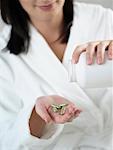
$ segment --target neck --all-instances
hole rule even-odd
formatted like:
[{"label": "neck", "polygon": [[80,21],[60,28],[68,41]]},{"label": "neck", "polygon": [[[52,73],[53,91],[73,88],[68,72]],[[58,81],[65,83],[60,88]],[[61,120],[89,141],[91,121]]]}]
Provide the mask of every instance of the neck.
[{"label": "neck", "polygon": [[63,13],[59,15],[50,19],[50,20],[41,21],[39,20],[40,21],[35,20],[34,22],[32,19],[32,23],[34,26],[38,31],[39,32],[45,37],[47,41],[51,43],[53,41],[57,40],[61,34],[63,27],[64,23],[63,25]]}]

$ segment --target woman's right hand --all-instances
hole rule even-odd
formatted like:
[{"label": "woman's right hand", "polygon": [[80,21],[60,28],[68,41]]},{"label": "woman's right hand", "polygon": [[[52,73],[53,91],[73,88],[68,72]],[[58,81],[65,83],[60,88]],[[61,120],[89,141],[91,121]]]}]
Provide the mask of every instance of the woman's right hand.
[{"label": "woman's right hand", "polygon": [[[48,96],[43,96],[38,98],[36,102],[35,109],[37,114],[44,120],[45,120],[46,123],[53,122],[58,124],[63,123],[69,122],[76,118],[77,117],[78,117],[81,111],[81,110],[76,107],[75,104],[63,97],[56,95],[52,95]],[[62,115],[58,113],[60,112],[55,112],[52,110],[52,106],[50,106],[54,104],[69,104],[66,107],[65,113]]]}]

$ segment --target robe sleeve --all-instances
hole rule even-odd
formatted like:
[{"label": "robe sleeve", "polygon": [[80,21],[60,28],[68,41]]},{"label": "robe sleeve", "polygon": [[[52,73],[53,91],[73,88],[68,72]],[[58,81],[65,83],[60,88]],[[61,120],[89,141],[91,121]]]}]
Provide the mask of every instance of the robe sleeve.
[{"label": "robe sleeve", "polygon": [[0,150],[24,150],[32,148],[35,150],[40,149],[40,150],[49,148],[58,138],[63,129],[63,125],[54,125],[56,124],[49,126],[51,125],[46,126],[43,136],[40,139],[31,135],[30,133],[29,126],[29,120],[34,104],[31,107],[30,103],[28,106],[24,106],[23,102],[20,97],[19,97],[15,91],[15,89],[12,78],[13,76],[11,69],[9,72],[9,67],[5,66],[0,60]]}]

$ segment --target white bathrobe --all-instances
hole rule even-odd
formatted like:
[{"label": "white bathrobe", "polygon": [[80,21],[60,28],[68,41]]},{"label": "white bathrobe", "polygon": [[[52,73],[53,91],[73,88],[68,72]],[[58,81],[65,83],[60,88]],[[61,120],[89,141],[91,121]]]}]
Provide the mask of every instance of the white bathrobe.
[{"label": "white bathrobe", "polygon": [[[82,89],[77,82],[69,82],[68,74],[68,70],[66,66],[67,61],[70,59],[75,48],[78,44],[80,44],[91,41],[100,40],[113,39],[113,12],[109,9],[105,9],[100,6],[94,5],[89,5],[81,3],[76,3],[74,6],[75,11],[73,25],[71,29],[70,37],[65,52],[62,64],[58,59],[52,51],[43,37],[31,26],[31,40],[28,54],[21,54],[16,56],[7,52],[0,51],[0,150],[112,150],[112,99],[113,97],[111,88],[95,89]],[[35,137],[30,134],[29,125],[28,125],[31,112],[35,104],[37,98],[41,96],[52,95],[50,94],[55,94],[63,96],[74,102],[77,106],[81,108],[83,111],[80,116],[71,123],[61,124],[57,124],[47,125],[44,131],[43,135],[41,139]]]}]

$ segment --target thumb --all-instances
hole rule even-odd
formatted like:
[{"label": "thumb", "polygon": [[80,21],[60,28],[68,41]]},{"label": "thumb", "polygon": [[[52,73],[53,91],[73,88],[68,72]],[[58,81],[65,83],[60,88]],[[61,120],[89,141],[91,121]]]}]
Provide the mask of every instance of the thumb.
[{"label": "thumb", "polygon": [[40,115],[41,118],[47,123],[52,122],[52,119],[47,110],[45,106],[39,105],[35,105],[36,112],[39,116]]}]

